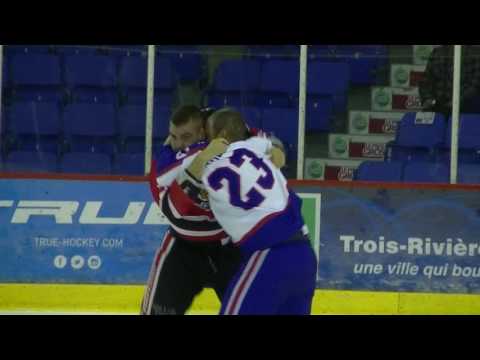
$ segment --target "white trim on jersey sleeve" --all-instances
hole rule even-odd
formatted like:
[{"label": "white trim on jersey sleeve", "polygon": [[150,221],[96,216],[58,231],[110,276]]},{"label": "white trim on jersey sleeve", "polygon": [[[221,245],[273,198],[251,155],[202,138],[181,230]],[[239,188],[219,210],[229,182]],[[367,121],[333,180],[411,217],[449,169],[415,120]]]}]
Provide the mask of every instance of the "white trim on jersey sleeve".
[{"label": "white trim on jersey sleeve", "polygon": [[157,184],[159,188],[169,187],[181,172],[188,168],[191,164],[195,158],[201,151],[198,151],[186,157],[180,162],[174,166],[167,172],[157,177]]},{"label": "white trim on jersey sleeve", "polygon": [[181,228],[177,226],[172,223],[170,223],[170,225],[178,234],[187,236],[196,237],[205,237],[214,236],[222,233],[225,231],[221,228],[217,230],[207,231],[199,231],[187,230],[183,228]]}]

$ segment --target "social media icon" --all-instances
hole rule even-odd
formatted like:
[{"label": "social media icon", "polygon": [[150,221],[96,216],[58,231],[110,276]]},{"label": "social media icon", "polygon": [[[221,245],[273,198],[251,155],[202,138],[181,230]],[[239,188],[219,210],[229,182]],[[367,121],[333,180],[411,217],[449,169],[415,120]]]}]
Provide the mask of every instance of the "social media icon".
[{"label": "social media icon", "polygon": [[54,266],[59,269],[63,269],[66,265],[67,263],[67,259],[66,257],[62,255],[59,255],[54,258]]},{"label": "social media icon", "polygon": [[82,256],[76,255],[77,256],[73,256],[71,260],[71,265],[73,269],[78,270],[82,268],[84,266],[85,262],[84,258]]},{"label": "social media icon", "polygon": [[99,256],[93,255],[94,256],[90,256],[87,263],[88,263],[88,267],[93,270],[96,270],[100,268],[102,263],[101,260],[101,258]]}]

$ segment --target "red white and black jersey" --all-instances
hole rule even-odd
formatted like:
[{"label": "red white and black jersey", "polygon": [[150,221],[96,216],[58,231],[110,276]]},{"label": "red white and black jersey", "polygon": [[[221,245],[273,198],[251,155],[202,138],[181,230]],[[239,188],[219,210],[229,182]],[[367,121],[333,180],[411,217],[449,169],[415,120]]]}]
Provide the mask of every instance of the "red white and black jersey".
[{"label": "red white and black jersey", "polygon": [[166,145],[161,150],[157,161],[152,161],[150,177],[150,185],[153,197],[170,224],[170,230],[174,235],[183,239],[199,242],[207,242],[220,241],[225,244],[230,239],[216,220],[211,210],[199,207],[184,191],[178,182],[177,178],[192,162],[195,157],[207,146],[207,142],[200,142],[189,147],[182,151],[174,152],[170,146]]}]

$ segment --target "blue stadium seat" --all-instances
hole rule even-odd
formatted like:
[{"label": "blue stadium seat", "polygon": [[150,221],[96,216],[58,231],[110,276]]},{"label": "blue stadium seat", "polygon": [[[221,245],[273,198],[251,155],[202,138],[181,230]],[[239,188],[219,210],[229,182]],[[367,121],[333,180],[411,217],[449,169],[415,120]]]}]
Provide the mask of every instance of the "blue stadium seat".
[{"label": "blue stadium seat", "polygon": [[256,101],[256,95],[251,93],[239,92],[211,92],[206,94],[207,99],[206,103],[208,103],[208,106],[214,107],[216,108],[227,107],[241,108],[255,105]]},{"label": "blue stadium seat", "polygon": [[306,106],[306,112],[305,125],[307,131],[331,131],[331,123],[333,116],[333,100],[329,98],[321,98],[307,97]]},{"label": "blue stadium seat", "polygon": [[78,87],[70,90],[70,97],[68,102],[73,103],[98,103],[111,104],[118,105],[120,98],[120,94],[116,88],[105,89],[107,88],[82,87]]},{"label": "blue stadium seat", "polygon": [[17,134],[55,135],[60,133],[60,117],[58,103],[40,102],[17,102],[7,108],[9,123],[9,130]]},{"label": "blue stadium seat", "polygon": [[259,88],[260,78],[260,71],[261,67],[259,61],[253,60],[240,59],[238,60],[227,60],[220,64],[216,70],[211,88],[206,95],[209,106],[218,107],[230,106],[237,108],[255,105],[256,97],[255,95]]},{"label": "blue stadium seat", "polygon": [[449,174],[449,169],[446,164],[442,163],[420,162],[410,162],[405,165],[404,172],[403,181],[406,182],[438,183],[450,183]]},{"label": "blue stadium seat", "polygon": [[154,106],[153,123],[153,133],[155,139],[167,139],[169,132],[169,125],[172,112],[171,108],[163,106],[159,104]]},{"label": "blue stadium seat", "polygon": [[9,74],[10,76],[9,65],[10,60],[8,57],[4,56],[3,58],[2,73],[2,88],[5,88],[10,86],[10,79]]},{"label": "blue stadium seat", "polygon": [[[145,152],[145,139],[142,137],[130,137],[124,142],[122,152],[132,154],[138,153]],[[153,138],[152,147],[152,153],[157,153],[163,145],[165,138]]]},{"label": "blue stadium seat", "polygon": [[184,46],[169,46],[161,45],[156,47],[157,49],[157,53],[161,54],[160,56],[171,60],[179,81],[182,82],[194,82],[201,79],[206,76],[206,64],[203,56],[199,52],[198,47],[190,45]]},{"label": "blue stadium seat", "polygon": [[55,154],[38,152],[14,151],[9,154],[6,159],[4,165],[4,171],[23,172],[57,172],[57,158]]},{"label": "blue stadium seat", "polygon": [[83,103],[81,104],[71,104],[66,106],[64,112],[64,127],[66,139],[69,146],[69,150],[75,152],[101,152],[111,154],[116,151],[115,142],[116,129],[115,124],[115,109],[113,104],[101,104]]},{"label": "blue stadium seat", "polygon": [[19,53],[10,55],[8,62],[10,65],[10,74],[9,81],[13,87],[12,92],[12,99],[19,101],[59,101],[63,100],[64,94],[61,84],[61,74],[60,61],[58,56],[50,54],[36,53]]},{"label": "blue stadium seat", "polygon": [[86,55],[90,56],[95,55],[99,55],[101,47],[97,45],[56,45],[55,48],[56,52],[63,56],[76,55]]},{"label": "blue stadium seat", "polygon": [[120,107],[118,113],[119,131],[120,137],[135,136],[145,136],[146,106],[144,105],[125,105],[127,106]]},{"label": "blue stadium seat", "polygon": [[86,153],[80,152],[72,152],[64,154],[64,155],[60,163],[60,170],[65,173],[92,174],[111,174],[111,160],[110,156],[106,154],[93,153],[87,152]]},{"label": "blue stadium seat", "polygon": [[[464,149],[480,150],[480,114],[461,114],[459,121],[459,127],[458,144],[459,148]],[[451,117],[450,117],[445,135],[445,143],[447,147],[451,147],[451,133],[452,121]]]},{"label": "blue stadium seat", "polygon": [[438,113],[435,115],[432,123],[421,123],[422,113],[417,113],[411,112],[405,114],[398,126],[396,134],[396,138],[394,142],[387,145],[387,159],[394,161],[406,161],[415,160],[420,161],[434,160],[443,141],[445,132],[446,124],[444,116]]},{"label": "blue stadium seat", "polygon": [[364,181],[373,181],[396,182],[402,182],[402,177],[403,163],[399,162],[389,162],[367,161],[363,161],[355,172],[355,180]]},{"label": "blue stadium seat", "polygon": [[350,80],[350,70],[348,65],[344,63],[329,63],[316,60],[308,62],[307,73],[308,71],[307,91],[307,95],[314,97],[330,97],[333,101],[335,111],[345,111],[347,104],[347,96]]},{"label": "blue stadium seat", "polygon": [[[120,68],[119,83],[121,88],[121,92],[125,103],[140,105],[146,103],[147,67],[147,58],[139,56],[127,56],[120,59]],[[174,93],[177,85],[176,75],[170,60],[163,58],[157,58],[155,62],[155,76],[154,83],[155,91],[154,93],[155,101],[165,106],[172,106],[174,99]]]},{"label": "blue stadium seat", "polygon": [[458,183],[467,184],[480,184],[480,167],[478,163],[476,164],[459,164],[458,169],[457,177],[457,181]]},{"label": "blue stadium seat", "polygon": [[264,108],[262,116],[262,125],[264,131],[271,132],[281,140],[291,150],[295,149],[298,139],[298,110],[290,108]]},{"label": "blue stadium seat", "polygon": [[69,55],[65,57],[65,79],[73,98],[73,102],[91,102],[116,103],[118,97],[115,87],[117,83],[117,78],[115,58],[103,55],[83,54],[78,55]]},{"label": "blue stadium seat", "polygon": [[335,47],[335,51],[338,52],[342,50],[359,52],[379,55],[383,55],[387,53],[387,49],[385,45],[336,45],[338,46],[333,46]]},{"label": "blue stadium seat", "polygon": [[28,54],[18,53],[20,54],[15,54],[10,58],[11,70],[11,79],[14,86],[32,86],[36,85],[47,86],[57,86],[61,84],[61,78],[59,56],[48,54],[40,54],[34,53]]},{"label": "blue stadium seat", "polygon": [[145,163],[145,158],[144,151],[140,153],[126,154],[118,154],[115,158],[113,165],[113,174],[124,175],[144,175]]},{"label": "blue stadium seat", "polygon": [[383,45],[343,45],[341,46],[337,46],[335,50],[336,58],[340,61],[346,62],[350,68],[350,80],[353,85],[372,85],[378,83],[378,72],[388,64],[388,55],[386,47]]},{"label": "blue stadium seat", "polygon": [[4,47],[5,55],[20,54],[40,53],[41,54],[50,54],[55,51],[55,47],[52,45],[4,45]]},{"label": "blue stadium seat", "polygon": [[308,58],[311,60],[330,62],[334,61],[335,57],[335,50],[329,45],[309,45],[308,50]]},{"label": "blue stadium seat", "polygon": [[10,78],[9,63],[9,58],[5,56],[3,57],[2,78],[2,94],[1,105],[3,106],[11,104],[12,100],[12,90]]},{"label": "blue stadium seat", "polygon": [[247,92],[258,91],[260,84],[260,79],[261,69],[260,62],[253,60],[226,60],[220,64],[216,70],[213,81],[213,85],[212,88],[214,92]]},{"label": "blue stadium seat", "polygon": [[236,109],[243,115],[243,116],[246,121],[246,122],[250,128],[253,128],[262,129],[262,123],[261,119],[262,115],[262,110],[259,108],[254,107],[250,107],[246,106],[248,107],[240,107]]},{"label": "blue stadium seat", "polygon": [[[127,56],[121,58],[120,65],[120,70],[119,81],[122,87],[145,88],[147,83],[147,57],[139,57]],[[155,61],[155,74],[154,85],[155,89],[164,90],[173,90],[176,86],[176,76],[171,62],[169,59],[158,57]]]},{"label": "blue stadium seat", "polygon": [[115,61],[112,57],[101,55],[85,55],[70,55],[65,57],[65,80],[69,86],[87,86],[102,87],[106,88],[115,86],[117,81]]},{"label": "blue stadium seat", "polygon": [[264,63],[262,67],[260,86],[260,90],[261,94],[257,95],[256,104],[258,106],[287,107],[292,105],[292,99],[298,97],[299,85],[299,61],[298,60],[269,60]]},{"label": "blue stadium seat", "polygon": [[58,152],[58,137],[61,132],[61,127],[59,107],[57,103],[40,102],[16,102],[7,108],[8,129],[15,139],[17,143],[17,150]]},{"label": "blue stadium seat", "polygon": [[109,54],[118,58],[126,56],[143,56],[143,57],[147,56],[148,49],[148,45],[101,45],[100,48],[101,49]]},{"label": "blue stadium seat", "polygon": [[344,63],[330,63],[318,61],[309,61],[307,68],[308,77],[307,86],[307,94],[312,95],[335,95],[344,94],[348,91],[350,76],[349,66]]},{"label": "blue stadium seat", "polygon": [[[146,106],[138,105],[127,105],[120,108],[118,113],[119,125],[119,133],[123,143],[127,145],[127,151],[132,152],[132,143],[139,143],[142,149],[144,149],[145,126],[146,116]],[[162,106],[154,106],[153,129],[153,139],[165,139],[168,135],[168,131],[170,115],[170,109]],[[136,149],[138,145],[133,145]]]},{"label": "blue stadium seat", "polygon": [[298,59],[300,52],[300,46],[296,45],[249,45],[247,51],[247,56],[256,58],[271,59],[269,58],[280,59],[289,59],[297,57]]},{"label": "blue stadium seat", "polygon": [[290,94],[297,94],[299,86],[299,60],[268,60],[263,64],[260,83],[260,90],[266,92],[282,92]]},{"label": "blue stadium seat", "polygon": [[262,130],[268,133],[271,133],[282,141],[286,151],[286,167],[281,170],[287,175],[285,176],[295,176],[294,173],[297,161],[298,124],[298,110],[294,108],[267,108],[269,107],[263,109],[262,116]]},{"label": "blue stadium seat", "polygon": [[11,94],[11,102],[22,101],[26,102],[30,101],[39,102],[45,101],[46,102],[65,102],[67,94],[63,89],[57,88],[48,88],[37,86],[30,87],[17,87],[12,89]]},{"label": "blue stadium seat", "polygon": [[[123,92],[124,100],[125,98],[124,104],[131,105],[146,105],[147,93],[145,89],[130,88],[125,92]],[[154,93],[154,102],[159,105],[165,107],[172,107],[174,103],[175,97],[174,93],[169,91],[164,92],[155,90]]]}]

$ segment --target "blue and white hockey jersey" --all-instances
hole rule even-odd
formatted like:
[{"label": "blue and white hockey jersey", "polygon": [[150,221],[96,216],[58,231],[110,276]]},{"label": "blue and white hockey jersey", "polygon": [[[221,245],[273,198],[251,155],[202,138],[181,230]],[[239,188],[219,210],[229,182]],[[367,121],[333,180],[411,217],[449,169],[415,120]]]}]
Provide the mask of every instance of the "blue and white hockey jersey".
[{"label": "blue and white hockey jersey", "polygon": [[240,245],[244,251],[249,252],[271,247],[288,239],[300,230],[306,231],[301,213],[301,199],[293,192],[288,189],[287,181],[281,172],[269,159],[271,141],[264,137],[253,137],[246,140],[233,143],[228,147],[225,153],[211,160],[206,166],[202,177],[202,181],[208,193],[210,207],[219,223],[236,244]]}]

